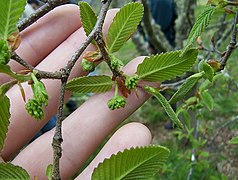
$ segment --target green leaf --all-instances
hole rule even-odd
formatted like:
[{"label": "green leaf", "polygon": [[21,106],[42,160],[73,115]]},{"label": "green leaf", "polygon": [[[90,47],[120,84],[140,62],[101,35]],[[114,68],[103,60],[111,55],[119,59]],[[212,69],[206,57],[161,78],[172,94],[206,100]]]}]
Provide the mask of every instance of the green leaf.
[{"label": "green leaf", "polygon": [[30,180],[30,177],[25,169],[21,168],[23,167],[16,166],[10,163],[0,163],[0,179],[11,179],[26,180]]},{"label": "green leaf", "polygon": [[169,102],[172,104],[175,103],[183,98],[184,98],[185,95],[195,86],[199,79],[201,79],[204,73],[200,72],[202,73],[197,73],[193,75],[186,79],[186,80],[181,86],[178,90],[171,98]]},{"label": "green leaf", "polygon": [[180,57],[181,51],[179,51],[169,52],[153,56],[147,57],[144,60],[138,67],[137,70],[137,74],[139,75],[140,79],[153,82],[158,81],[162,82],[162,81],[171,79],[182,74],[190,69],[194,63],[197,57],[198,53],[199,52],[195,49],[191,49],[182,57]]},{"label": "green leaf", "polygon": [[204,63],[203,65],[203,69],[205,73],[205,77],[211,82],[213,81],[214,74],[214,70],[213,69],[208,63]]},{"label": "green leaf", "polygon": [[91,7],[87,2],[81,2],[79,3],[80,7],[80,14],[83,27],[85,32],[87,36],[90,34],[94,27],[96,23],[97,19],[97,17],[95,13]]},{"label": "green leaf", "polygon": [[2,151],[4,144],[4,143],[8,129],[10,116],[10,102],[9,98],[5,95],[4,96],[0,96],[0,152]]},{"label": "green leaf", "polygon": [[9,62],[10,58],[10,53],[8,45],[8,42],[6,40],[0,39],[0,64],[4,64],[5,65]]},{"label": "green leaf", "polygon": [[227,143],[231,144],[238,145],[238,136],[234,137]]},{"label": "green leaf", "polygon": [[114,18],[112,23],[110,26],[108,31],[107,42],[108,52],[113,53],[119,50],[130,37],[136,29],[143,15],[143,5],[140,3],[136,2],[134,3],[130,3],[121,8]]},{"label": "green leaf", "polygon": [[7,91],[17,83],[16,81],[10,81],[5,83],[1,85],[0,86],[0,98],[5,95]]},{"label": "green leaf", "polygon": [[26,0],[0,0],[0,22],[0,38],[2,38],[6,40],[10,34],[11,35],[13,32],[17,31],[17,25],[18,21],[22,14],[24,10],[26,4]]},{"label": "green leaf", "polygon": [[66,88],[68,90],[81,93],[91,93],[89,92],[96,93],[100,93],[108,91],[112,89],[112,85],[116,83],[113,81],[112,80],[110,76],[90,76],[88,77],[82,77],[76,78],[68,82]]},{"label": "green leaf", "polygon": [[158,99],[158,100],[163,107],[166,112],[175,125],[180,128],[183,129],[183,125],[178,118],[176,114],[172,108],[169,103],[166,99],[157,89],[147,86],[143,88],[146,89],[144,90],[151,94]]},{"label": "green leaf", "polygon": [[137,179],[148,179],[154,175],[158,170],[161,165],[167,160],[170,151],[166,147],[158,146],[147,146],[143,147],[132,148],[111,156],[110,159],[106,159],[101,163],[98,166],[94,171],[92,176],[92,180],[106,180]]},{"label": "green leaf", "polygon": [[216,10],[216,7],[214,6],[208,5],[210,6],[205,7],[204,11],[200,14],[199,14],[197,19],[189,35],[187,42],[183,51],[181,55],[182,57],[185,54],[197,39],[208,25],[209,25],[210,20],[213,14]]},{"label": "green leaf", "polygon": [[53,165],[51,164],[50,163],[47,167],[46,171],[46,175],[48,179],[48,180],[52,180],[53,169]]},{"label": "green leaf", "polygon": [[213,110],[214,105],[214,101],[212,97],[207,91],[203,91],[201,94],[201,99],[202,97],[203,102],[210,111]]}]

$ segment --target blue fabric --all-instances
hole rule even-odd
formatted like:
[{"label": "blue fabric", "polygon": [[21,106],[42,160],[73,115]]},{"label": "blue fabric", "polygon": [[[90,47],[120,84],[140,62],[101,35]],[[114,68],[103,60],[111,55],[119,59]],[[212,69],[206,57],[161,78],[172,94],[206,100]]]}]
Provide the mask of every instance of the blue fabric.
[{"label": "blue fabric", "polygon": [[55,114],[48,122],[40,131],[40,132],[37,133],[30,142],[32,142],[46,132],[54,128],[56,124],[57,118],[57,117]]},{"label": "blue fabric", "polygon": [[160,25],[161,26],[161,30],[164,32],[166,37],[172,45],[174,44],[174,40],[175,38],[173,24],[174,26],[174,21],[176,17],[176,13],[174,1],[172,0],[150,0],[150,7],[152,15],[156,23]]}]

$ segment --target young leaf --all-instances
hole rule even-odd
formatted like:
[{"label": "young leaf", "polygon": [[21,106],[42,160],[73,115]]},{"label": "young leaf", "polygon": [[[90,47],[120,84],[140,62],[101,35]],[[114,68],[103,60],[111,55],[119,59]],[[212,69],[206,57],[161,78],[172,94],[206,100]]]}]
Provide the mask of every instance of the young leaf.
[{"label": "young leaf", "polygon": [[231,144],[238,145],[238,136],[234,137],[227,143]]},{"label": "young leaf", "polygon": [[81,93],[91,93],[89,92],[96,93],[100,93],[108,91],[112,89],[112,85],[116,82],[112,81],[111,77],[107,76],[90,76],[88,77],[82,77],[76,78],[68,82],[66,88],[68,90]]},{"label": "young leaf", "polygon": [[178,90],[171,98],[169,101],[171,104],[175,103],[183,98],[195,85],[198,81],[198,80],[202,78],[203,74],[202,72],[198,73],[197,73],[193,75],[186,79],[186,80],[181,86]]},{"label": "young leaf", "polygon": [[22,14],[24,10],[26,4],[26,0],[0,0],[0,20],[1,18],[0,25],[0,38],[7,40],[8,36],[12,34],[13,32],[17,31],[17,25],[18,21]]},{"label": "young leaf", "polygon": [[51,164],[50,163],[47,167],[46,171],[46,175],[48,179],[48,180],[52,180],[53,169],[53,165]]},{"label": "young leaf", "polygon": [[139,76],[139,78],[151,82],[168,80],[172,78],[180,75],[189,70],[192,66],[197,58],[198,52],[196,49],[191,49],[182,57],[180,57],[181,51],[168,52],[166,53],[148,57],[145,58],[143,62],[139,65],[137,69],[137,73]]},{"label": "young leaf", "polygon": [[0,137],[0,153],[3,148],[4,144],[4,143],[8,129],[10,114],[10,110],[9,112],[10,106],[10,101],[8,97],[4,95],[5,96],[0,96],[0,132],[1,130]]},{"label": "young leaf", "polygon": [[16,166],[10,163],[0,163],[0,179],[13,179],[26,180],[30,180],[30,177],[25,169],[21,168],[23,167]]},{"label": "young leaf", "polygon": [[204,63],[203,65],[203,69],[205,73],[205,77],[211,82],[213,81],[214,74],[214,70],[213,69],[208,63]]},{"label": "young leaf", "polygon": [[106,159],[101,163],[99,165],[94,171],[92,176],[92,180],[106,180],[137,179],[148,179],[154,175],[158,170],[161,165],[167,160],[170,151],[166,147],[158,146],[147,146],[143,147],[132,148],[111,156],[110,159]]},{"label": "young leaf", "polygon": [[91,7],[87,2],[81,2],[79,3],[80,7],[80,14],[83,27],[85,32],[87,36],[90,34],[94,27],[96,23],[97,19],[97,17],[95,13]]},{"label": "young leaf", "polygon": [[144,90],[151,94],[158,99],[158,100],[163,107],[166,112],[175,125],[180,128],[183,129],[183,125],[178,118],[176,114],[172,108],[169,103],[166,99],[159,91],[154,88],[147,86],[143,88],[146,89]]},{"label": "young leaf", "polygon": [[112,23],[110,26],[108,31],[107,42],[108,52],[113,53],[119,50],[130,37],[132,34],[136,29],[143,15],[143,5],[140,3],[136,2],[134,3],[130,3],[121,8],[114,18]]},{"label": "young leaf", "polygon": [[201,99],[202,97],[203,102],[210,111],[213,110],[214,105],[214,101],[212,97],[207,91],[203,91],[201,94]]},{"label": "young leaf", "polygon": [[183,51],[181,55],[182,56],[187,52],[192,45],[197,39],[208,25],[213,14],[216,11],[216,7],[214,6],[208,5],[201,14],[199,14],[197,19],[189,35],[187,42]]}]

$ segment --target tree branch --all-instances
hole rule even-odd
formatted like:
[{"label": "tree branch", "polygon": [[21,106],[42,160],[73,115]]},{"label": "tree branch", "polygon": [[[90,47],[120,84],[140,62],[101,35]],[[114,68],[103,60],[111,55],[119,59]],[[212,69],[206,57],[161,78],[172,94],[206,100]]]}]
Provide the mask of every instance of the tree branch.
[{"label": "tree branch", "polygon": [[25,29],[29,26],[35,22],[40,18],[50,11],[56,7],[64,4],[68,2],[70,0],[48,0],[48,2],[38,9],[35,13],[31,15],[27,18],[23,19],[18,25],[19,32],[20,31],[21,31]]},{"label": "tree branch", "polygon": [[35,67],[34,67],[24,60],[17,54],[15,52],[11,52],[11,59],[15,61],[28,69],[32,71],[36,71],[36,77],[40,79],[61,79],[63,75],[62,72],[58,71],[52,72],[43,71],[35,69]]},{"label": "tree branch", "polygon": [[236,48],[236,44],[237,30],[236,24],[238,24],[238,10],[237,10],[233,25],[233,31],[229,45],[227,46],[227,50],[225,54],[221,59],[220,62],[222,67],[224,68],[226,64],[228,59],[232,53],[235,48]]},{"label": "tree branch", "polygon": [[93,30],[89,35],[85,41],[76,52],[68,63],[66,67],[61,70],[63,75],[62,79],[61,80],[61,86],[57,116],[58,117],[55,132],[53,139],[52,145],[53,149],[53,173],[52,178],[53,180],[57,180],[61,179],[60,174],[60,159],[62,155],[62,149],[61,145],[63,140],[62,135],[63,107],[63,103],[65,91],[65,87],[67,82],[67,80],[71,71],[78,59],[82,54],[86,48],[90,43],[99,31],[101,32],[102,31],[102,27],[109,7],[111,2],[111,0],[105,0],[103,1],[102,2],[102,7],[100,12],[98,18],[97,22]]}]

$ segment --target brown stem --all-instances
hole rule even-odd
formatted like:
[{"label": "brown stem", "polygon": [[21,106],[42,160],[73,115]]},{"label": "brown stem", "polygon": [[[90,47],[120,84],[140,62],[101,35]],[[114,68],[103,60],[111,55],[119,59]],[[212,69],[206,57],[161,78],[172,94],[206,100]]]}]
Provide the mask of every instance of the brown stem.
[{"label": "brown stem", "polygon": [[62,155],[62,149],[61,145],[63,141],[62,132],[63,111],[64,99],[65,93],[65,89],[68,77],[66,77],[61,79],[61,87],[60,92],[58,109],[57,114],[57,121],[54,135],[52,144],[53,148],[53,155],[54,153],[53,160],[53,172],[52,179],[55,180],[61,179],[60,172],[60,159]]},{"label": "brown stem", "polygon": [[11,59],[15,61],[28,69],[32,71],[36,71],[36,74],[37,78],[42,79],[61,79],[63,74],[61,74],[63,73],[59,71],[51,72],[43,71],[35,69],[35,67],[34,67],[20,57],[19,55],[14,52],[12,52],[11,55]]},{"label": "brown stem", "polygon": [[62,117],[63,109],[63,103],[65,91],[67,80],[71,71],[75,64],[86,48],[90,43],[93,39],[98,31],[98,30],[102,30],[102,28],[106,15],[107,12],[111,2],[111,0],[106,0],[102,1],[102,7],[100,12],[98,18],[97,22],[93,30],[85,41],[76,52],[68,63],[66,67],[61,70],[63,75],[61,82],[62,82],[61,87],[59,101],[57,116],[58,117],[55,131],[52,144],[53,150],[53,173],[52,178],[53,180],[57,180],[61,179],[60,172],[60,159],[62,155],[62,149],[61,145],[63,140],[62,133],[62,127],[63,115]]},{"label": "brown stem", "polygon": [[35,22],[40,18],[50,11],[56,7],[64,4],[68,2],[70,0],[48,0],[48,2],[38,9],[35,13],[31,15],[27,18],[23,19],[18,25],[19,32],[20,31],[21,31],[25,29],[29,26]]},{"label": "brown stem", "polygon": [[228,60],[228,59],[232,53],[235,48],[236,48],[236,44],[237,30],[236,24],[238,24],[238,10],[237,10],[233,25],[233,31],[229,45],[227,46],[227,50],[224,56],[221,58],[220,63],[223,68],[224,68]]},{"label": "brown stem", "polygon": [[17,62],[23,66],[30,70],[33,70],[34,68],[34,67],[20,57],[19,55],[14,52],[12,52],[11,55],[11,59]]}]

